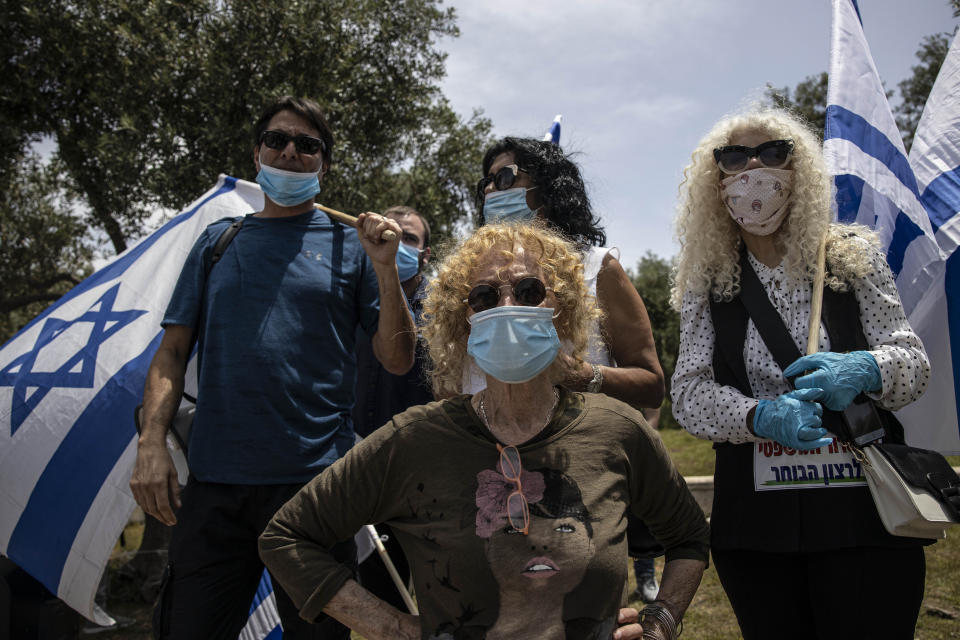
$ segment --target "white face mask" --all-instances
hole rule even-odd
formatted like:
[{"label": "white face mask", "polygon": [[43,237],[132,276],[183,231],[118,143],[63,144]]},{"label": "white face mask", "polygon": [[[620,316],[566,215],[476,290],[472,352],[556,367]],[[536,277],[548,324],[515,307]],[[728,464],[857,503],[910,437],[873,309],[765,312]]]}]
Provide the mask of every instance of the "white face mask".
[{"label": "white face mask", "polygon": [[719,195],[721,200],[733,219],[745,230],[754,235],[765,236],[774,233],[781,225],[789,208],[793,171],[788,169],[771,169],[766,167],[748,170],[721,180]]}]

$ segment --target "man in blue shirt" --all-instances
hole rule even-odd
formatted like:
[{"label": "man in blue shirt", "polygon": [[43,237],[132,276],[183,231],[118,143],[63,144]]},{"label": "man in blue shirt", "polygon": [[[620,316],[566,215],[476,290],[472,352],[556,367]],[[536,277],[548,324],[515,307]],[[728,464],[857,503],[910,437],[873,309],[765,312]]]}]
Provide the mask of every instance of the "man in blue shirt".
[{"label": "man in blue shirt", "polygon": [[[168,573],[154,614],[157,637],[235,640],[245,623],[263,566],[257,552],[257,538],[272,514],[306,482],[345,453],[355,439],[350,417],[355,372],[354,339],[358,326],[369,335],[375,356],[391,373],[402,374],[412,367],[416,333],[399,280],[395,256],[402,229],[396,222],[372,213],[360,214],[356,230],[334,221],[313,207],[322,177],[329,167],[334,138],[320,108],[309,100],[285,97],[271,104],[256,123],[253,156],[265,197],[264,210],[249,215],[214,267],[211,258],[215,244],[232,220],[214,222],[200,236],[185,263],[164,318],[165,334],[148,372],[144,395],[143,427],[130,488],[142,510],[174,528],[170,545]],[[190,478],[181,497],[176,472],[165,444],[166,431],[179,404],[186,365],[195,341],[198,349],[198,402],[189,444]],[[274,589],[286,638],[350,638],[347,629],[328,617],[311,624],[301,620],[285,592]],[[394,239],[382,239],[386,230],[394,231]],[[340,551],[349,557],[352,543]]]}]

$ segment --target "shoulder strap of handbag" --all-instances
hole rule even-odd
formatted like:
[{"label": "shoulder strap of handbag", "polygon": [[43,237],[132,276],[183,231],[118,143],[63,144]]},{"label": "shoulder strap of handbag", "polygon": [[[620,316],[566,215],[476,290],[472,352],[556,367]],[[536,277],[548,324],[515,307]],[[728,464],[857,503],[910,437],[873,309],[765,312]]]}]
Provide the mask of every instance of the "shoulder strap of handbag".
[{"label": "shoulder strap of handbag", "polygon": [[741,276],[741,290],[740,297],[764,342],[780,368],[784,369],[802,355],[794,342],[781,317],[770,301],[744,250],[740,256]]}]

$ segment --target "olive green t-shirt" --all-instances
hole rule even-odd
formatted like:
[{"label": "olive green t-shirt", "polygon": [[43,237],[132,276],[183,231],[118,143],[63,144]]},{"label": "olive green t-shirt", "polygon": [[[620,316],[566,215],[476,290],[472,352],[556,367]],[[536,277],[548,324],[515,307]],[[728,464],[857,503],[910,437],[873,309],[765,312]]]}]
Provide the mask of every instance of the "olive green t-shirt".
[{"label": "olive green t-shirt", "polygon": [[659,438],[636,409],[604,395],[563,392],[551,422],[537,437],[518,447],[522,464],[521,485],[530,509],[529,535],[518,534],[506,521],[506,500],[518,487],[501,473],[496,441],[473,410],[468,395],[413,408],[397,416],[310,482],[276,514],[260,539],[261,556],[308,620],[314,619],[352,573],[326,553],[334,543],[351,538],[363,524],[388,522],[410,563],[425,638],[546,637],[609,638],[615,626],[627,573],[627,509],[641,518],[665,548],[668,561],[679,557],[707,561],[709,533],[705,517],[686,487]]}]

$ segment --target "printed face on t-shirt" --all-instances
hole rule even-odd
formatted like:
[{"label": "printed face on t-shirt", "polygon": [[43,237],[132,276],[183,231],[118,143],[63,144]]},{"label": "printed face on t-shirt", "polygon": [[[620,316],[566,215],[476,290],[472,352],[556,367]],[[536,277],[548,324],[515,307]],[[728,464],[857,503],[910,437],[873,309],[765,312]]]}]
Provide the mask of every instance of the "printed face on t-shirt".
[{"label": "printed face on t-shirt", "polygon": [[492,571],[503,593],[548,589],[560,594],[566,594],[579,584],[593,555],[592,543],[584,525],[573,517],[549,518],[532,515],[530,519],[529,534],[525,536],[515,530],[507,523],[491,535],[487,542],[486,554]]}]

